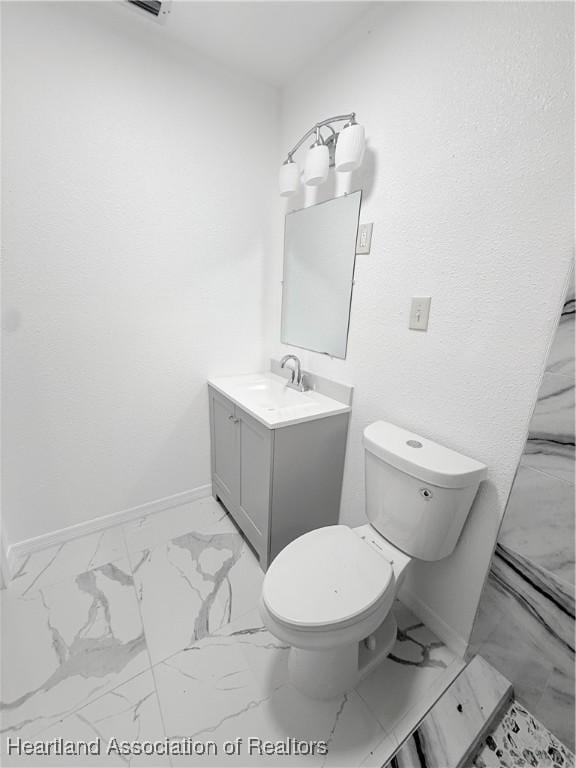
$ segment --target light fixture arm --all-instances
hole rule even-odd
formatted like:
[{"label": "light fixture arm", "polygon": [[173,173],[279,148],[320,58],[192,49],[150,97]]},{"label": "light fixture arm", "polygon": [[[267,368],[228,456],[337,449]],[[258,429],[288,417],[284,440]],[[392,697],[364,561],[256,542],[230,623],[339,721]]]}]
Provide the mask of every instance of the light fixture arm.
[{"label": "light fixture arm", "polygon": [[334,141],[337,134],[331,124],[335,122],[355,122],[355,113],[348,114],[331,117],[318,122],[308,130],[287,154],[288,158],[291,159],[294,154],[311,135],[319,133],[320,128],[325,127],[332,131],[332,135],[328,138],[328,142]]}]

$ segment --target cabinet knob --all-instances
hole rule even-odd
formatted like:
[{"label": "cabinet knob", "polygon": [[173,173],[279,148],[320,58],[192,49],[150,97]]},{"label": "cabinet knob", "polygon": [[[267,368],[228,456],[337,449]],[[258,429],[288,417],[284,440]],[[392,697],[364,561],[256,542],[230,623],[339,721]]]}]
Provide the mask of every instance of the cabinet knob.
[{"label": "cabinet knob", "polygon": [[233,415],[231,413],[228,418],[230,420],[234,423],[238,423],[239,421],[240,420]]}]

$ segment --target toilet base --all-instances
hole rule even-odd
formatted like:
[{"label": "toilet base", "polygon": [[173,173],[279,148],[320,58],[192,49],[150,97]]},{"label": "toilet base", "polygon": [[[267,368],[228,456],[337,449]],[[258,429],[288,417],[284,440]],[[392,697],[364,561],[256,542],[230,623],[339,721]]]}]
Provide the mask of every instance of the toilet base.
[{"label": "toilet base", "polygon": [[290,682],[294,687],[309,698],[324,700],[338,698],[351,689],[389,654],[396,640],[397,623],[391,611],[385,620],[370,637],[375,639],[375,650],[370,650],[367,646],[366,640],[350,645],[339,646],[331,649],[309,650],[291,647],[288,663]]},{"label": "toilet base", "polygon": [[366,640],[362,642],[359,647],[359,677],[358,681],[372,672],[372,670],[388,656],[396,641],[398,625],[392,610],[385,620],[371,636],[374,637],[376,646],[374,650],[370,650],[367,646]]},{"label": "toilet base", "polygon": [[290,681],[295,688],[308,697],[315,699],[327,700],[336,698],[354,686],[358,675],[358,645],[354,644],[320,651],[291,648],[288,663]]}]

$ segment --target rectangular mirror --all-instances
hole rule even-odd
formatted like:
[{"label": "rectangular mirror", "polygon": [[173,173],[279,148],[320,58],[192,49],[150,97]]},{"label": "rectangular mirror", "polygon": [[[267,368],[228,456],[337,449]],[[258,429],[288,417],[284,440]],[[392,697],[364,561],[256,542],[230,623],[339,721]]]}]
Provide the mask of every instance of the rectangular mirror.
[{"label": "rectangular mirror", "polygon": [[284,262],[281,337],[283,343],[344,359],[346,354],[361,195],[361,190],[353,193],[287,214],[285,220]]}]

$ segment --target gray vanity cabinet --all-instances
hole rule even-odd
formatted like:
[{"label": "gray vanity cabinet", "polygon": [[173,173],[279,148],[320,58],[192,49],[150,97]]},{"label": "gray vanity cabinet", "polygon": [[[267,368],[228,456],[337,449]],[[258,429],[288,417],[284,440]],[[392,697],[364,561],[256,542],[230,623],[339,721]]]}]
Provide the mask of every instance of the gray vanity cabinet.
[{"label": "gray vanity cabinet", "polygon": [[316,528],[337,523],[338,519],[349,413],[342,413],[293,425],[274,428],[266,427],[215,389],[209,386],[211,443],[212,495],[222,502],[255,551],[264,570],[283,547],[302,534]]},{"label": "gray vanity cabinet", "polygon": [[235,407],[232,403],[211,390],[210,395],[210,403],[212,474],[213,481],[218,487],[218,494],[225,505],[229,506],[238,498],[240,483],[239,438],[238,422],[235,413]]}]

